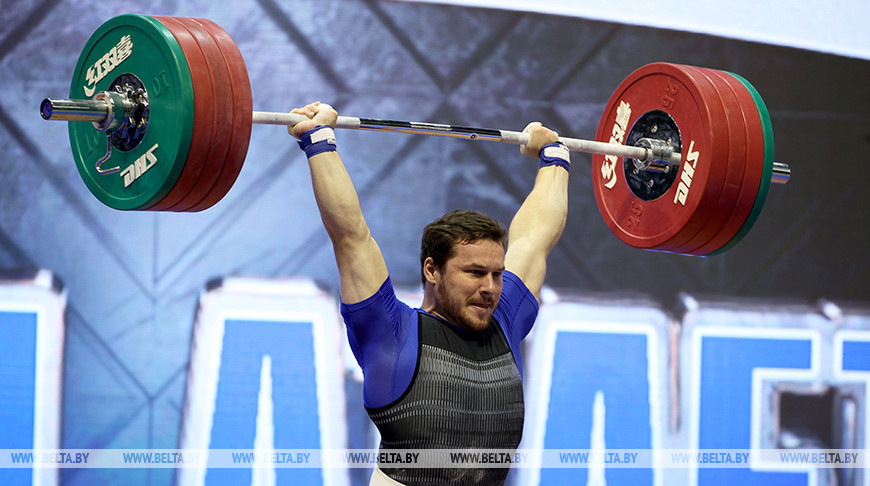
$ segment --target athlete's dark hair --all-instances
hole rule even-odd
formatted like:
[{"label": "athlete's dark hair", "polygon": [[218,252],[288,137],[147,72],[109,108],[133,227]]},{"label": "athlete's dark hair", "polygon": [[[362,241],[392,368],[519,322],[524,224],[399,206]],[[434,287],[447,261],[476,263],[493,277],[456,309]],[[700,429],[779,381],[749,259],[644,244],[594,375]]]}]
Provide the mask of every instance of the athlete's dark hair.
[{"label": "athlete's dark hair", "polygon": [[423,232],[420,256],[422,283],[426,281],[423,275],[423,265],[426,259],[431,257],[437,267],[441,268],[455,253],[455,245],[471,243],[480,240],[491,240],[500,244],[506,249],[507,244],[505,228],[496,220],[479,212],[469,210],[454,210],[437,219],[426,226]]}]

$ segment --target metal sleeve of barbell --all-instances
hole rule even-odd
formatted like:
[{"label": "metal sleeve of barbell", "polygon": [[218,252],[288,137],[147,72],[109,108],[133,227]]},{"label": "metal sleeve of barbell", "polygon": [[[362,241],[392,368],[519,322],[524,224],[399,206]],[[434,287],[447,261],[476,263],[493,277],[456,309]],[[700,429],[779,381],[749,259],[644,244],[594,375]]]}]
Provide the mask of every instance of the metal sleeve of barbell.
[{"label": "metal sleeve of barbell", "polygon": [[43,119],[48,120],[101,122],[109,116],[111,109],[109,105],[106,101],[97,99],[73,100],[61,99],[51,99],[47,98],[42,101],[40,108],[40,112]]},{"label": "metal sleeve of barbell", "polygon": [[[529,136],[525,133],[512,131],[417,122],[360,118],[339,116],[336,122],[336,128],[357,129],[388,132],[443,136],[473,140],[495,141],[520,145],[528,143]],[[648,150],[644,148],[562,137],[560,139],[570,150],[644,160],[650,156]],[[293,125],[306,119],[303,115],[288,113],[262,112],[254,111],[252,121],[257,124]]]},{"label": "metal sleeve of barbell", "polygon": [[784,163],[778,162],[773,162],[772,174],[771,183],[780,185],[785,184],[790,180],[791,175],[791,171],[790,166]]}]

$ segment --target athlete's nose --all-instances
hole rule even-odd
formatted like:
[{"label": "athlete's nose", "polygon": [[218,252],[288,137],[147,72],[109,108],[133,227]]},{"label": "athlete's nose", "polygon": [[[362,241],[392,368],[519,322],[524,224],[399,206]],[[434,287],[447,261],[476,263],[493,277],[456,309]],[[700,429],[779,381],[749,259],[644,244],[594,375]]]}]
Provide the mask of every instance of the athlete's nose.
[{"label": "athlete's nose", "polygon": [[495,278],[492,274],[488,274],[483,280],[480,290],[483,295],[488,296],[494,294],[496,290],[496,285]]}]

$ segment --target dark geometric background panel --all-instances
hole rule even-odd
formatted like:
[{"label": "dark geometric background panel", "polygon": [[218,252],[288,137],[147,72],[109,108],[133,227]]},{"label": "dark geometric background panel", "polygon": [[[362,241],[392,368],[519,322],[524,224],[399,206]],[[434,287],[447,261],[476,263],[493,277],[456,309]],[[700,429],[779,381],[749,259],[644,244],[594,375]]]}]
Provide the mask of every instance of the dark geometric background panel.
[{"label": "dark geometric background panel", "polygon": [[[63,430],[63,448],[171,448],[177,445],[193,317],[197,300],[207,281],[222,276],[311,277],[337,295],[338,273],[313,200],[306,159],[281,127],[255,127],[243,172],[225,200],[205,212],[189,214],[119,212],[106,207],[89,194],[72,163],[66,124],[42,122],[36,108],[43,96],[66,97],[78,54],[91,33],[108,18],[128,12],[210,18],[226,29],[240,46],[251,80],[255,110],[283,111],[318,99],[330,103],[345,115],[521,130],[529,121],[539,120],[568,137],[593,138],[604,106],[619,82],[640,65],[661,60],[737,72],[754,83],[770,110],[776,143],[776,158],[791,165],[793,177],[787,185],[773,187],[755,227],[741,243],[725,254],[703,259],[629,249],[610,233],[598,213],[591,185],[590,155],[573,154],[569,223],[549,262],[547,285],[571,293],[641,294],[670,308],[680,292],[744,298],[868,301],[870,278],[870,175],[866,167],[870,150],[870,63],[864,60],[690,33],[539,14],[370,0],[244,0],[229,2],[155,0],[134,5],[80,0],[6,1],[0,28],[0,150],[0,268],[47,268],[63,280],[68,293]],[[417,286],[419,229],[445,211],[464,206],[488,212],[506,224],[530,188],[537,165],[514,146],[407,135],[340,132],[339,147],[357,188],[367,220],[385,255],[395,284]],[[67,470],[63,472],[66,484],[122,484],[167,484],[172,470]]]}]

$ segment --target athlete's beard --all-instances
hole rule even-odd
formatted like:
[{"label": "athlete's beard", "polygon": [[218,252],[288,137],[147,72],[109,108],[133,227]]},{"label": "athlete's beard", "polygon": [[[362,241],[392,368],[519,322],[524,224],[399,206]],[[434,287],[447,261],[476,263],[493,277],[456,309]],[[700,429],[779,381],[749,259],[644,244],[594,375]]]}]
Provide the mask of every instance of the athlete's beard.
[{"label": "athlete's beard", "polygon": [[484,330],[489,326],[493,312],[497,303],[497,299],[489,299],[490,306],[483,319],[473,314],[468,307],[468,303],[455,298],[451,298],[443,285],[437,288],[436,294],[438,299],[438,303],[445,318],[453,323],[458,325],[464,329],[475,332],[479,332]]}]

